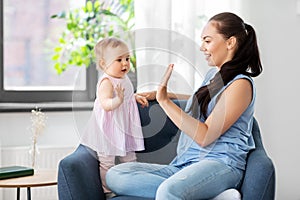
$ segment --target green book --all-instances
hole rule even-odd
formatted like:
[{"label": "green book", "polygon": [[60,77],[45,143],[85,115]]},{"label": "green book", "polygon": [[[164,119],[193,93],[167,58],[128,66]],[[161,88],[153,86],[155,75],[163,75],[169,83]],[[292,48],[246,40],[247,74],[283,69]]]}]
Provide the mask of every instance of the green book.
[{"label": "green book", "polygon": [[19,166],[10,166],[6,167],[1,167],[0,170],[0,180],[4,179],[20,177],[25,176],[29,176],[34,174],[34,169],[29,167]]}]

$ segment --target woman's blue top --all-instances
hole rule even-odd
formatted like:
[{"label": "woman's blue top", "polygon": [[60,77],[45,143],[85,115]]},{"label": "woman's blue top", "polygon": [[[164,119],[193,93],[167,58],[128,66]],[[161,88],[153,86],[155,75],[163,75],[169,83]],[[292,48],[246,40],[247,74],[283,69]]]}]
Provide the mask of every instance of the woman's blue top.
[{"label": "woman's blue top", "polygon": [[[245,75],[240,74],[227,84],[223,86],[221,90],[212,98],[208,106],[207,116],[211,113],[213,109],[216,104],[218,97],[231,83],[238,79],[247,79],[252,83],[253,93],[251,102],[248,107],[231,127],[214,142],[206,147],[202,147],[195,142],[192,138],[183,132],[181,132],[177,148],[177,155],[171,164],[178,167],[182,167],[204,159],[216,160],[238,169],[244,170],[245,168],[247,155],[250,150],[255,148],[254,140],[252,134],[252,129],[255,99],[256,93],[253,80],[249,77]],[[219,71],[214,67],[213,69],[209,70],[202,84],[206,86],[215,75]],[[186,108],[187,113],[192,101],[192,97],[188,100]],[[204,119],[199,117],[200,121],[204,122]],[[198,113],[200,110],[198,108]]]}]

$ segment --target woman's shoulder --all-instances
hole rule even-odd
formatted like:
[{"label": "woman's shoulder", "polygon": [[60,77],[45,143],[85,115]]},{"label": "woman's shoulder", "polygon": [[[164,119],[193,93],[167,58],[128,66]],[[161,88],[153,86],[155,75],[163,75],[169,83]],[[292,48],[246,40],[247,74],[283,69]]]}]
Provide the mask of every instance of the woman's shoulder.
[{"label": "woman's shoulder", "polygon": [[[256,94],[256,90],[254,82],[252,78],[252,77],[242,74],[238,74],[240,75],[237,75],[227,84],[223,87],[223,91],[224,90],[234,83],[235,81],[246,80],[251,84],[252,92],[253,99],[252,102],[255,98]],[[243,87],[243,85],[245,89],[250,87],[249,86],[248,84],[242,84],[242,82],[236,82],[238,85]],[[244,83],[246,83],[245,81]]]},{"label": "woman's shoulder", "polygon": [[237,80],[241,79],[245,79],[249,81],[252,85],[254,85],[254,81],[253,81],[252,77],[242,74],[240,74],[236,75],[232,80],[232,81],[229,82],[229,84]]},{"label": "woman's shoulder", "polygon": [[254,82],[252,78],[246,75],[242,74],[237,74],[239,75],[236,75],[233,79],[223,86],[223,87],[220,91],[219,93],[223,92],[226,89],[231,85],[233,85],[235,83],[241,85],[238,82],[241,80],[247,80],[251,85],[252,90],[255,91],[255,87]]}]

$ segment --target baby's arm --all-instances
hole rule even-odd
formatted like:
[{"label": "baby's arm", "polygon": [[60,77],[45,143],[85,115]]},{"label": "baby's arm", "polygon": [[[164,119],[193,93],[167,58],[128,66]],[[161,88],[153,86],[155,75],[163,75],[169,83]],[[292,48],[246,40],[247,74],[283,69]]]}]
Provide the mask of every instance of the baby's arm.
[{"label": "baby's arm", "polygon": [[[124,96],[124,88],[120,85],[119,84],[114,88],[110,80],[106,78],[107,79],[103,79],[98,88],[98,95],[100,103],[102,107],[105,111],[110,111],[115,109],[120,106],[123,102]],[[116,94],[116,96],[114,96],[114,95],[114,90]]]},{"label": "baby's arm", "polygon": [[[184,94],[177,94],[168,92],[168,97],[171,99],[189,99],[190,95]],[[152,91],[148,92],[138,93],[138,95],[146,97],[147,100],[155,100],[156,98],[156,91]]]},{"label": "baby's arm", "polygon": [[146,106],[147,108],[149,105],[147,98],[138,94],[135,94],[135,98],[138,103],[142,105],[142,108]]}]

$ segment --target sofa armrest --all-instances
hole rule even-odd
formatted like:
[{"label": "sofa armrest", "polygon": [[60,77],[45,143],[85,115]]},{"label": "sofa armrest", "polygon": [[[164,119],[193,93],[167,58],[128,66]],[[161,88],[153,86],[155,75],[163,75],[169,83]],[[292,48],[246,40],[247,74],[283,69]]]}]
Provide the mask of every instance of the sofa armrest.
[{"label": "sofa armrest", "polygon": [[255,199],[266,200],[270,200],[275,199],[275,169],[272,161],[267,155],[264,149],[260,148],[253,151],[249,154],[247,162],[246,170],[242,186],[240,190],[242,194],[243,200],[251,200]]},{"label": "sofa armrest", "polygon": [[60,200],[80,200],[84,199],[89,200],[105,200],[105,198],[101,183],[99,171],[99,163],[96,156],[96,153],[87,147],[83,145],[79,145],[75,151],[60,161],[59,165],[58,178],[58,194]]}]

